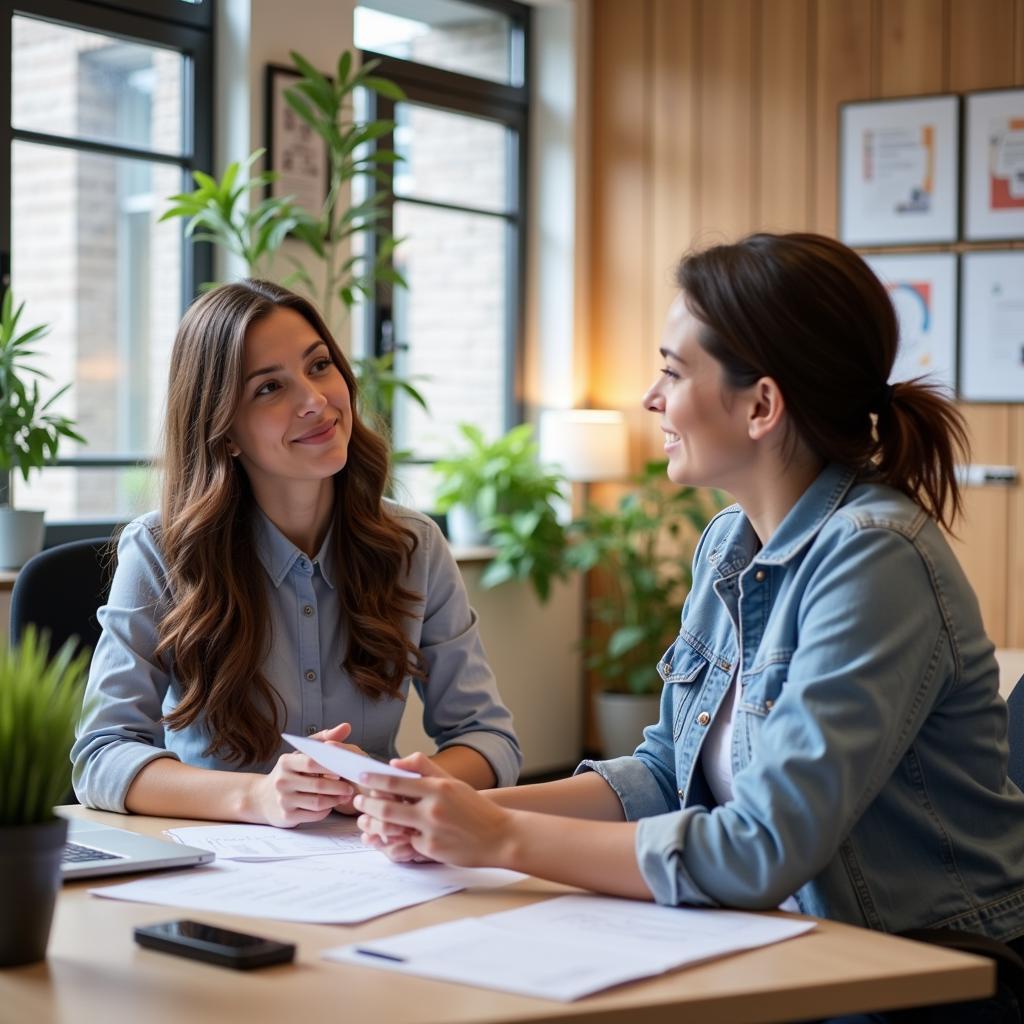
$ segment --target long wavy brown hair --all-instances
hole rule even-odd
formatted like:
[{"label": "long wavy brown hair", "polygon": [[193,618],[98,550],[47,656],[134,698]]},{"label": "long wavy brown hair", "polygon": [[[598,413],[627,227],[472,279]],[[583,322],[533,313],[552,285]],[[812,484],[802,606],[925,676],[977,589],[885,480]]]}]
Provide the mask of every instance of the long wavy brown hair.
[{"label": "long wavy brown hair", "polygon": [[163,719],[172,730],[200,722],[210,735],[206,753],[240,765],[264,763],[278,750],[282,701],[260,670],[272,641],[265,580],[255,549],[255,502],[246,473],[228,451],[228,433],[242,395],[244,342],[249,327],[283,306],[300,314],[325,342],[350,391],[353,424],[346,466],[333,477],[335,491],[331,538],[336,561],[341,613],[349,625],[350,643],[343,666],[359,690],[371,699],[397,697],[405,675],[425,677],[421,652],[405,635],[402,622],[421,597],[401,584],[416,546],[416,536],[390,515],[382,500],[389,471],[388,445],[361,421],[357,411],[358,385],[350,366],[316,309],[303,297],[267,281],[248,280],[216,288],[195,301],[183,317],[172,351],[164,442],[160,541],[166,561],[170,610],[159,619],[157,657],[172,664],[183,691],[179,704]]}]

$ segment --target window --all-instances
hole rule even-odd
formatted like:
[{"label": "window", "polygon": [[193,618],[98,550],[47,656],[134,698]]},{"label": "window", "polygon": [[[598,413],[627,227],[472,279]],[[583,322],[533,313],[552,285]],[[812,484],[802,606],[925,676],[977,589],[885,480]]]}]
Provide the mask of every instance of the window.
[{"label": "window", "polygon": [[0,168],[0,206],[9,206],[0,221],[0,251],[17,301],[25,303],[24,323],[50,323],[50,333],[39,345],[53,387],[73,383],[60,402],[88,443],[84,447],[63,443],[60,464],[35,474],[29,483],[11,480],[17,505],[46,509],[48,520],[122,520],[154,506],[157,498],[150,466],[162,419],[169,353],[178,319],[200,281],[210,278],[210,254],[184,245],[181,221],[158,223],[168,196],[183,189],[193,168],[211,166],[211,4],[178,0],[138,0],[120,5],[61,0],[3,0],[2,83],[9,83],[11,118]]},{"label": "window", "polygon": [[429,508],[433,487],[428,465],[458,444],[457,424],[469,420],[494,437],[521,419],[519,396],[526,120],[529,105],[525,77],[528,10],[519,3],[373,0],[356,8],[356,42],[366,59],[381,59],[378,73],[401,85],[407,100],[396,102],[373,96],[367,115],[395,120],[393,145],[403,158],[392,170],[387,225],[400,242],[394,261],[409,289],[381,288],[362,326],[364,348],[379,354],[394,349],[398,372],[412,379],[429,403],[429,414],[399,395],[392,425],[395,447],[411,452],[411,460],[398,468],[403,499]]}]

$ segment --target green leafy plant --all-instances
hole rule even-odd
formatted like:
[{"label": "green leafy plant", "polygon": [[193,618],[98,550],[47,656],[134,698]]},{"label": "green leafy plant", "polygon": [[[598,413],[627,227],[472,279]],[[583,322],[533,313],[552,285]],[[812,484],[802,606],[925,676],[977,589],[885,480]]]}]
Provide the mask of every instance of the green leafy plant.
[{"label": "green leafy plant", "polygon": [[54,817],[53,810],[68,790],[71,770],[69,756],[82,701],[83,687],[90,656],[88,649],[75,654],[76,641],[70,638],[51,659],[46,633],[39,635],[29,626],[18,646],[0,651],[0,826],[26,825],[44,822]]},{"label": "green leafy plant", "polygon": [[549,597],[552,580],[566,577],[568,569],[563,560],[567,534],[557,515],[562,476],[540,465],[532,425],[519,425],[493,442],[488,442],[480,429],[470,424],[460,424],[459,430],[468,445],[462,453],[435,463],[434,469],[441,479],[436,501],[437,510],[447,512],[459,504],[474,512],[496,553],[482,575],[480,584],[489,588],[511,580],[528,581],[543,602]]},{"label": "green leafy plant", "polygon": [[39,395],[39,379],[49,379],[47,374],[29,361],[42,357],[35,345],[49,330],[48,325],[39,325],[19,332],[19,324],[25,303],[15,306],[12,290],[8,289],[0,307],[0,472],[9,473],[13,469],[18,469],[27,482],[31,471],[41,468],[56,458],[61,437],[84,442],[84,438],[75,431],[73,420],[54,411],[53,406],[71,385],[65,385],[44,402]]},{"label": "green leafy plant", "polygon": [[[230,164],[219,179],[200,170],[193,173],[196,189],[170,197],[171,206],[160,219],[186,218],[185,233],[193,242],[209,242],[244,259],[249,276],[270,277],[275,273],[279,253],[292,268],[280,282],[303,292],[317,305],[329,328],[336,334],[359,296],[372,297],[378,286],[405,286],[404,278],[391,266],[397,240],[381,227],[388,193],[378,187],[362,200],[351,201],[350,187],[360,174],[382,183],[382,167],[401,159],[393,150],[372,145],[393,132],[394,122],[383,119],[356,121],[353,109],[353,93],[360,86],[393,100],[405,99],[400,87],[372,73],[380,61],[371,60],[355,68],[351,52],[343,51],[338,60],[333,81],[316,69],[304,56],[292,50],[291,56],[299,77],[284,93],[291,110],[327,145],[329,175],[328,192],[319,210],[304,209],[292,196],[268,196],[252,205],[257,195],[279,177],[273,172],[251,173],[265,151],[259,148],[244,161]],[[361,385],[360,410],[380,426],[388,422],[395,394],[401,392],[426,409],[425,399],[412,382],[395,372],[393,352],[352,360]],[[373,259],[349,250],[354,239],[375,238]],[[289,237],[295,244],[284,246]]]},{"label": "green leafy plant", "polygon": [[725,504],[718,493],[667,484],[664,461],[652,461],[634,481],[635,487],[624,495],[613,509],[591,507],[568,527],[571,543],[565,554],[565,563],[582,571],[597,569],[600,575],[594,595],[588,603],[588,611],[598,626],[597,634],[585,640],[588,667],[595,671],[609,690],[641,694],[657,692],[661,683],[654,666],[678,631],[681,605],[692,583],[691,564],[694,546],[708,520]]}]

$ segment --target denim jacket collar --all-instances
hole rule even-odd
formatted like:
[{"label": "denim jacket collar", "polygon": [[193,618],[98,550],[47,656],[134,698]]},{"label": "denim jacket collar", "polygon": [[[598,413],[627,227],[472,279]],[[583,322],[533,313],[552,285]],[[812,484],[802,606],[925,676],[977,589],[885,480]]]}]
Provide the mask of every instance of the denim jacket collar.
[{"label": "denim jacket collar", "polygon": [[755,558],[759,564],[785,565],[801,552],[812,540],[838,507],[856,478],[856,470],[836,464],[828,464],[792,507],[766,545],[759,550],[759,541],[747,517],[742,515],[728,535],[707,555],[707,561],[721,578],[732,575],[748,566]]},{"label": "denim jacket collar", "polygon": [[315,565],[319,566],[321,575],[330,588],[335,590],[333,547],[330,541],[333,533],[329,530],[312,564],[307,556],[286,538],[260,507],[256,506],[255,529],[255,538],[257,554],[274,587],[279,588],[285,577],[298,562],[298,571],[311,576]]}]

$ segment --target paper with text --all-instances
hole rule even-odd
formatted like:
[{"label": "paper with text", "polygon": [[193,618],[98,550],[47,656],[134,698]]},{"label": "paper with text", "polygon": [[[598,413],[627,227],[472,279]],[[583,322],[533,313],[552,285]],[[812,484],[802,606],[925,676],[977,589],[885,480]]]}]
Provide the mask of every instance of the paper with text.
[{"label": "paper with text", "polygon": [[509,884],[525,877],[517,873],[499,870],[451,868],[441,865],[397,865],[373,850],[357,854],[329,855],[290,860],[255,863],[219,861],[211,867],[157,875],[135,881],[90,889],[92,895],[106,898],[309,923],[348,924],[358,922],[468,888],[492,888]]},{"label": "paper with text", "polygon": [[298,750],[310,757],[323,767],[349,781],[358,782],[361,773],[372,773],[410,778],[421,777],[417,773],[393,767],[386,763],[377,761],[367,756],[314,739],[283,733],[281,737]]},{"label": "paper with text", "polygon": [[288,829],[265,825],[230,824],[186,827],[166,830],[165,834],[176,841],[187,845],[214,852],[219,859],[258,862],[334,854],[367,852],[354,818],[333,815],[325,821],[301,825]]},{"label": "paper with text", "polygon": [[451,922],[389,937],[326,950],[323,955],[327,959],[566,1002],[629,981],[794,937],[815,928],[814,921],[731,911],[673,908],[635,901],[571,894],[502,913]]}]

